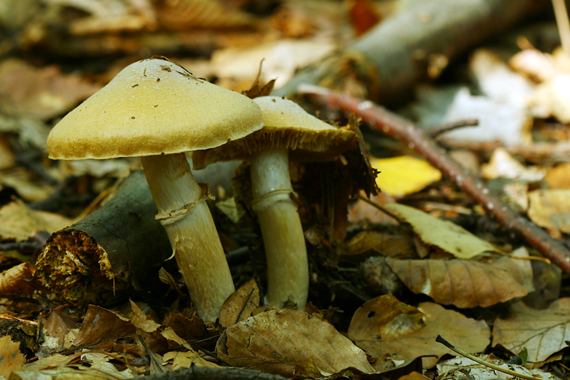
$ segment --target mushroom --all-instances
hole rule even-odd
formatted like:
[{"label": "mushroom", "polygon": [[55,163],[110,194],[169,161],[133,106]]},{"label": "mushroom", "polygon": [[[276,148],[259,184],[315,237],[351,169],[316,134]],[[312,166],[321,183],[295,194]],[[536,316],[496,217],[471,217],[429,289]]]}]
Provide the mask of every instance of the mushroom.
[{"label": "mushroom", "polygon": [[264,128],[241,139],[230,142],[220,147],[193,153],[194,168],[202,168],[215,161],[249,158],[253,199],[252,206],[258,217],[266,252],[268,281],[265,301],[267,305],[280,308],[294,303],[299,310],[304,310],[308,295],[309,281],[309,273],[305,239],[298,211],[298,205],[291,198],[293,191],[289,171],[289,157],[294,160],[322,160],[333,159],[354,145],[358,139],[353,131],[334,127],[305,112],[298,104],[283,98],[268,96],[253,99],[262,109]]},{"label": "mushroom", "polygon": [[211,198],[207,185],[198,183],[194,178],[184,152],[213,148],[235,139],[241,138],[262,127],[260,108],[250,99],[240,94],[209,83],[194,76],[179,65],[165,59],[155,57],[128,65],[107,85],[65,116],[51,131],[47,143],[50,158],[63,160],[106,159],[121,157],[140,157],[150,190],[158,210],[156,217],[166,229],[173,251],[198,315],[206,321],[215,321],[226,298],[235,290],[228,264],[206,200]]}]

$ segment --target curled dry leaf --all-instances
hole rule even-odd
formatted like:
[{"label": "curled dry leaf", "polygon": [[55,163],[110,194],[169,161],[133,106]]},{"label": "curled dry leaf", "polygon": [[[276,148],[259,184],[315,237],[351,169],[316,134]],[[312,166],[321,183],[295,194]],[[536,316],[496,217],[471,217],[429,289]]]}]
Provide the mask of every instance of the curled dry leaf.
[{"label": "curled dry leaf", "polygon": [[432,356],[436,358],[430,363],[424,363],[429,367],[435,365],[438,358],[449,352],[445,347],[434,340],[441,331],[445,331],[447,336],[453,341],[460,342],[463,350],[472,353],[483,351],[489,343],[490,333],[489,328],[485,322],[467,318],[459,313],[445,309],[441,306],[433,303],[421,303],[417,309],[402,303],[390,295],[383,295],[368,302],[358,309],[355,313],[349,327],[348,337],[369,354],[380,359],[387,357],[397,360],[407,361],[423,356]]},{"label": "curled dry leaf", "polygon": [[532,309],[520,302],[510,306],[509,317],[504,319],[498,318],[495,322],[493,330],[493,346],[500,345],[516,353],[526,348],[528,352],[528,362],[540,362],[544,361],[553,354],[567,347],[570,340],[570,298],[561,298],[551,304],[549,308],[544,310]]},{"label": "curled dry leaf", "polygon": [[472,258],[487,252],[500,252],[497,248],[490,243],[479,238],[454,223],[438,219],[426,213],[411,207],[395,203],[383,206],[395,214],[407,223],[411,225],[414,231],[421,239],[425,244],[436,247],[456,257],[465,259]]},{"label": "curled dry leaf", "polygon": [[35,269],[28,263],[22,263],[1,273],[0,274],[0,297],[11,297],[33,293],[38,287],[38,286],[34,280]]},{"label": "curled dry leaf", "polygon": [[518,297],[526,296],[533,287],[525,280],[532,277],[532,272],[530,266],[521,267],[514,259],[507,257],[502,257],[492,262],[482,262],[471,260],[462,260],[458,259],[448,260],[429,259],[425,260],[400,260],[387,258],[387,263],[400,279],[412,292],[425,294],[433,298],[436,303],[447,305],[453,305],[461,308],[486,307]]},{"label": "curled dry leaf", "polygon": [[219,358],[233,366],[250,368],[270,373],[286,376],[326,377],[340,373],[352,368],[365,373],[372,373],[374,370],[368,362],[365,353],[340,333],[330,324],[301,311],[287,310],[273,310],[258,314],[234,325],[227,329],[219,339],[216,349]]},{"label": "curled dry leaf", "polygon": [[219,323],[226,328],[250,317],[260,304],[259,288],[253,278],[243,285],[228,297],[228,298],[224,303],[220,312]]}]

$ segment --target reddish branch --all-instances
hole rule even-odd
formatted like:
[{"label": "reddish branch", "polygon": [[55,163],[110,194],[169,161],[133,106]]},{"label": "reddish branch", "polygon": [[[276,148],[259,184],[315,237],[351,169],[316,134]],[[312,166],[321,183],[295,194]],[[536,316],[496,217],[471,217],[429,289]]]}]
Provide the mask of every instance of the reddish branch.
[{"label": "reddish branch", "polygon": [[484,208],[487,213],[505,227],[518,234],[545,256],[555,263],[566,273],[570,273],[570,251],[558,240],[553,238],[544,231],[525,218],[516,213],[495,194],[487,188],[481,180],[471,175],[447,155],[445,150],[438,146],[436,142],[421,130],[417,128],[410,122],[387,110],[369,101],[363,101],[347,95],[320,87],[305,85],[300,85],[299,92],[305,94],[331,108],[353,113],[359,117],[373,129],[404,142],[442,172],[449,179],[473,198],[479,204]]}]

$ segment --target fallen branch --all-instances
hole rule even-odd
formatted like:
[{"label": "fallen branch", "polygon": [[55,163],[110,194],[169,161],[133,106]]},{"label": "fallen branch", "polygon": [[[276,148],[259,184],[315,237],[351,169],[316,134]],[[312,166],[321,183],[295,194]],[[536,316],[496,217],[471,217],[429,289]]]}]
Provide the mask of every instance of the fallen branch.
[{"label": "fallen branch", "polygon": [[133,173],[121,183],[114,198],[90,215],[77,223],[51,235],[37,259],[38,274],[44,281],[48,289],[59,299],[75,305],[85,305],[89,303],[100,303],[107,304],[116,301],[135,288],[151,288],[158,280],[158,270],[172,253],[169,241],[165,231],[155,218],[156,208],[142,171]]},{"label": "fallen branch", "polygon": [[421,80],[437,77],[450,61],[473,46],[507,29],[518,22],[550,6],[550,1],[540,0],[489,0],[473,1],[439,0],[437,1],[415,1],[407,8],[384,20],[370,31],[329,56],[302,69],[287,84],[271,93],[277,96],[294,96],[300,83],[306,83],[323,86],[339,90],[351,89],[351,94],[371,99],[385,105],[397,104],[409,97],[415,84]]},{"label": "fallen branch", "polygon": [[389,111],[369,101],[363,101],[347,95],[320,87],[309,85],[300,85],[299,93],[308,95],[315,100],[324,103],[327,107],[354,114],[359,117],[373,129],[404,142],[442,172],[445,176],[473,198],[479,204],[484,208],[488,215],[494,218],[505,227],[524,238],[532,246],[556,264],[566,273],[570,273],[570,251],[558,240],[553,238],[540,228],[516,213],[495,194],[487,188],[481,180],[471,175],[456,162],[450,158],[440,146],[420,129],[416,128],[412,123]]}]

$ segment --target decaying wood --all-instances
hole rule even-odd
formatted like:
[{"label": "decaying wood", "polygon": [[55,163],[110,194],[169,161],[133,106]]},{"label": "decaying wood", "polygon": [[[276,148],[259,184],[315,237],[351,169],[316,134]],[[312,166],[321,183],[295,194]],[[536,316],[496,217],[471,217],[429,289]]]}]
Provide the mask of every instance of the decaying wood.
[{"label": "decaying wood", "polygon": [[73,304],[84,305],[88,303],[107,304],[123,296],[125,292],[139,287],[148,288],[158,280],[158,270],[163,263],[172,253],[166,232],[155,218],[156,208],[145,179],[144,172],[134,172],[120,184],[115,197],[95,212],[72,226],[51,235],[37,259],[38,272],[48,288],[57,298]]},{"label": "decaying wood", "polygon": [[409,9],[402,11],[387,19],[348,46],[298,72],[295,77],[284,86],[272,93],[277,96],[294,96],[300,83],[314,84],[343,91],[372,100],[385,105],[391,105],[403,101],[410,93],[415,83],[424,78],[435,77],[452,59],[476,44],[506,29],[549,5],[550,1],[538,0],[485,0],[479,1],[459,0],[440,0],[436,1],[414,1]]},{"label": "decaying wood", "polygon": [[445,176],[472,197],[479,204],[484,208],[488,215],[494,218],[506,228],[524,238],[527,242],[560,267],[565,273],[570,273],[570,250],[563,245],[559,240],[553,238],[540,228],[518,214],[502,201],[500,197],[488,189],[480,179],[471,175],[456,162],[450,158],[440,146],[420,129],[415,127],[412,123],[389,111],[369,101],[365,101],[334,91],[330,91],[323,88],[308,85],[301,88],[301,92],[309,95],[330,108],[352,113],[359,117],[374,130],[398,139],[404,142],[442,172]]}]

